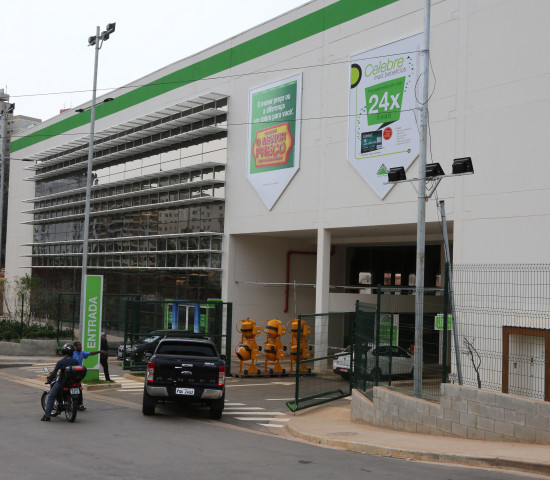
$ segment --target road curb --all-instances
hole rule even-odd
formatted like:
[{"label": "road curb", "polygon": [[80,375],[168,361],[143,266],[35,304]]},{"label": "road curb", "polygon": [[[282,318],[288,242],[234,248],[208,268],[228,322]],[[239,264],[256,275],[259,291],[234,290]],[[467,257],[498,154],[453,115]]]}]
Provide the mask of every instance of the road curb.
[{"label": "road curb", "polygon": [[479,457],[454,454],[425,452],[412,450],[406,450],[354,441],[329,438],[325,436],[302,432],[293,427],[291,423],[284,425],[289,434],[304,441],[311,443],[341,448],[348,450],[372,455],[445,464],[455,464],[467,466],[487,468],[499,468],[544,475],[550,475],[550,465],[507,459],[499,457]]},{"label": "road curb", "polygon": [[103,390],[121,388],[121,385],[115,382],[116,383],[95,384],[90,385],[84,384],[86,388],[86,391],[92,391]]}]

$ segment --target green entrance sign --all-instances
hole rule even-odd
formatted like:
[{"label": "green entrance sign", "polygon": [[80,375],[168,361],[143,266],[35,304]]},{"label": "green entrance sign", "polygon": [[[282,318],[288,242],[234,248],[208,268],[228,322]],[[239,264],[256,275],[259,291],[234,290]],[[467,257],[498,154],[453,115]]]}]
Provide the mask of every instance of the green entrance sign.
[{"label": "green entrance sign", "polygon": [[[444,330],[444,315],[442,314],[437,314],[435,317],[435,322],[434,329],[437,330]],[[447,318],[447,326],[446,330],[448,330],[448,331],[452,329],[452,315],[448,313]]]},{"label": "green entrance sign", "polygon": [[[82,343],[84,351],[100,351],[101,337],[102,304],[103,290],[103,276],[87,275],[85,279],[85,291],[83,321],[83,328]],[[86,380],[99,380],[99,355],[89,356],[89,357],[83,361],[83,365],[87,368]]]}]

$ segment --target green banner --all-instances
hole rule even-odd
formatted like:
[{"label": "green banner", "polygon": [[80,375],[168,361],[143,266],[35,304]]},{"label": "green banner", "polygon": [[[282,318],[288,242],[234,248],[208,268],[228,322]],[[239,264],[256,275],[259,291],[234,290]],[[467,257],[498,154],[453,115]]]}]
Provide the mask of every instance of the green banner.
[{"label": "green banner", "polygon": [[401,108],[405,84],[405,77],[401,77],[392,80],[376,84],[365,89],[367,109],[368,126],[373,125],[394,122],[400,120]]},{"label": "green banner", "polygon": [[392,327],[392,314],[388,315],[384,315],[380,320],[380,338],[379,342],[383,345],[398,345],[398,322],[394,322]]},{"label": "green banner", "polygon": [[[102,307],[103,285],[103,276],[87,275],[86,278],[84,305],[83,326],[83,334],[82,339],[83,351],[91,352],[100,350],[101,338],[101,323]],[[83,364],[88,370],[87,379],[99,379],[99,355],[93,355],[84,360]]]},{"label": "green banner", "polygon": [[296,107],[298,91],[298,82],[296,80],[260,90],[252,93],[250,106],[251,112],[251,123],[250,170],[250,174],[290,168],[294,167],[294,153],[296,122]]}]

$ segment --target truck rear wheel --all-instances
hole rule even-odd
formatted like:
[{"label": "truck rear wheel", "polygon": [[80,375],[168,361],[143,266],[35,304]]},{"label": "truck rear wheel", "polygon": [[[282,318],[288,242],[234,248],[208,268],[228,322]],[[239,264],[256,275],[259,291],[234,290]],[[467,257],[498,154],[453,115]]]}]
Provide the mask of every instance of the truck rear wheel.
[{"label": "truck rear wheel", "polygon": [[224,407],[225,396],[225,392],[220,399],[216,400],[212,400],[210,403],[210,407],[209,416],[211,419],[218,420],[221,418]]},{"label": "truck rear wheel", "polygon": [[155,411],[156,403],[157,403],[155,399],[150,396],[144,388],[143,396],[142,411],[143,415],[154,415]]}]

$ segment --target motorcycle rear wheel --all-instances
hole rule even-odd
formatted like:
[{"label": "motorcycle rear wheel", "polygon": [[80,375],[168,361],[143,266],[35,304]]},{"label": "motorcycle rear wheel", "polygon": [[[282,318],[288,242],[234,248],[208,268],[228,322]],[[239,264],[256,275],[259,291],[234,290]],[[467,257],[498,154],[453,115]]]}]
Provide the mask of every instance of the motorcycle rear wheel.
[{"label": "motorcycle rear wheel", "polygon": [[71,423],[75,421],[77,415],[78,407],[77,402],[71,397],[73,396],[68,396],[68,397],[65,402],[65,414],[67,421],[71,422]]}]

